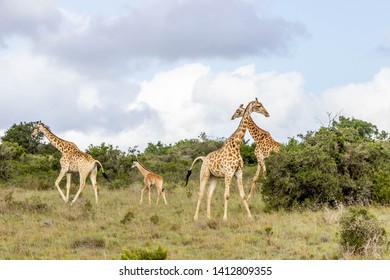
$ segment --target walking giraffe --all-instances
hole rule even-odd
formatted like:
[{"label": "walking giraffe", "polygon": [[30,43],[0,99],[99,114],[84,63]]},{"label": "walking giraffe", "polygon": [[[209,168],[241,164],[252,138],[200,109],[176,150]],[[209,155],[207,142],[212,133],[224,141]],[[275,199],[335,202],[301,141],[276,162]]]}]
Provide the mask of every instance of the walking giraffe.
[{"label": "walking giraffe", "polygon": [[[265,159],[270,155],[271,151],[279,151],[281,145],[273,139],[269,132],[266,131],[257,126],[256,124],[250,116],[248,116],[248,129],[250,133],[256,144],[255,153],[256,158],[258,162],[257,169],[252,181],[250,192],[248,196],[248,199],[252,198],[254,194],[254,191],[257,180],[261,171],[263,176],[265,177],[266,173]],[[244,114],[245,109],[242,103],[233,115],[231,119],[242,117]],[[268,113],[264,116],[269,117]]]},{"label": "walking giraffe", "polygon": [[163,186],[163,178],[160,176],[148,170],[137,161],[134,161],[132,167],[130,168],[137,168],[144,177],[144,183],[145,187],[141,190],[141,195],[140,204],[142,204],[144,191],[148,188],[149,204],[150,206],[151,204],[151,185],[155,185],[157,189],[157,198],[156,205],[158,205],[159,199],[161,194],[162,194],[164,201],[165,205],[167,205],[167,203]]},{"label": "walking giraffe", "polygon": [[[60,160],[61,170],[59,175],[55,182],[55,185],[60,193],[66,204],[69,200],[69,195],[71,180],[71,172],[79,172],[80,182],[80,187],[71,204],[72,205],[77,199],[83,189],[84,189],[87,176],[90,175],[90,179],[94,190],[96,203],[98,203],[97,184],[96,178],[97,172],[97,163],[102,168],[103,176],[108,180],[107,176],[104,172],[102,164],[97,160],[96,160],[90,155],[83,152],[73,143],[62,139],[53,134],[46,125],[39,121],[36,125],[31,135],[33,137],[41,132],[45,135],[52,145],[60,151],[62,155]],[[66,197],[60,188],[59,183],[66,173],[67,178],[66,191]]]},{"label": "walking giraffe", "polygon": [[235,132],[226,140],[221,148],[215,151],[210,153],[206,156],[196,158],[188,171],[186,179],[186,186],[187,184],[195,162],[200,159],[203,161],[200,173],[200,186],[198,194],[198,200],[194,218],[197,222],[199,212],[200,204],[204,193],[205,187],[209,179],[210,179],[209,191],[207,197],[207,218],[210,219],[211,215],[210,211],[212,195],[217,183],[217,178],[225,178],[224,211],[223,220],[227,221],[227,213],[231,180],[234,175],[237,179],[237,183],[241,199],[249,218],[252,218],[246,199],[244,190],[242,177],[243,161],[240,152],[240,147],[249,123],[248,118],[252,112],[256,112],[266,115],[268,114],[264,107],[257,99],[248,104],[241,121]]}]

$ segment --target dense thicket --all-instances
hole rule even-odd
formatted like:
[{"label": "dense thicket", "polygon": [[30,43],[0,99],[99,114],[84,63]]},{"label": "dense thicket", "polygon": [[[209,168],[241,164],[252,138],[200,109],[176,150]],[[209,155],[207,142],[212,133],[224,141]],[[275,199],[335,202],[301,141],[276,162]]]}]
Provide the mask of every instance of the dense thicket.
[{"label": "dense thicket", "polygon": [[262,189],[263,197],[268,207],[272,209],[291,209],[297,207],[305,207],[316,208],[323,205],[334,206],[338,203],[349,205],[355,204],[366,205],[373,202],[383,204],[390,204],[390,145],[387,133],[378,130],[376,126],[367,122],[351,118],[340,117],[337,121],[333,120],[327,127],[321,127],[317,132],[308,132],[304,135],[299,135],[300,141],[293,138],[277,153],[272,154],[266,161],[268,173]]}]

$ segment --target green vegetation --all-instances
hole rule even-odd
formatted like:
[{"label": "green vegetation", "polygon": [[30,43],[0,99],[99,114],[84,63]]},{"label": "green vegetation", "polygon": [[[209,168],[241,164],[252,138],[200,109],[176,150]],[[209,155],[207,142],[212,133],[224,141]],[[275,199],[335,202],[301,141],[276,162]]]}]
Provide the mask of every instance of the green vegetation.
[{"label": "green vegetation", "polygon": [[[89,182],[75,205],[64,204],[53,184],[58,175],[60,154],[40,136],[31,140],[32,123],[22,123],[12,126],[5,134],[0,145],[0,259],[145,259],[149,258],[186,259],[390,259],[385,233],[390,231],[390,210],[386,207],[390,202],[390,145],[387,133],[379,131],[374,125],[358,120],[341,117],[326,127],[291,140],[277,153],[273,153],[267,160],[267,178],[258,183],[259,190],[249,204],[254,220],[247,220],[234,180],[230,196],[228,222],[222,222],[224,198],[223,179],[219,182],[212,199],[212,220],[206,220],[206,200],[202,204],[198,223],[193,222],[200,176],[193,176],[187,187],[183,187],[187,170],[195,157],[206,154],[222,146],[224,139],[210,139],[203,133],[196,139],[182,140],[172,145],[166,145],[160,142],[149,144],[142,153],[136,146],[124,151],[105,143],[98,146],[91,145],[87,151],[102,163],[111,180],[107,182],[98,174],[99,205],[94,204],[94,195]],[[143,176],[130,168],[135,157],[153,171],[163,176],[168,205],[139,204]],[[244,187],[248,191],[256,167],[256,161],[253,154],[254,144],[244,140],[241,150],[244,161]],[[358,240],[360,236],[354,237],[351,233],[370,233],[372,228],[376,236],[361,242],[365,249],[355,249],[351,240]],[[78,175],[72,175],[71,196],[75,195],[78,188]],[[367,226],[360,229],[350,221],[364,220]],[[355,213],[348,210],[356,205],[363,208]],[[193,174],[199,174],[200,164],[196,164],[193,170]],[[154,188],[151,196],[157,195]]]},{"label": "green vegetation", "polygon": [[380,226],[376,217],[368,212],[366,208],[351,208],[341,216],[341,224],[340,243],[344,251],[348,253],[370,255],[377,253],[378,255],[384,248],[386,233],[385,229]]},{"label": "green vegetation", "polygon": [[148,250],[140,248],[135,248],[131,250],[127,249],[124,249],[122,254],[121,257],[122,260],[165,260],[167,259],[168,251],[166,248],[163,248],[159,245],[157,249],[153,250]]},{"label": "green vegetation", "polygon": [[264,199],[269,209],[289,209],[307,207],[311,209],[317,209],[324,206],[334,207],[339,204],[350,205],[368,205],[372,203],[386,205],[390,203],[390,187],[389,183],[390,173],[390,143],[386,132],[381,132],[372,124],[358,120],[340,117],[338,121],[334,121],[327,127],[322,127],[316,132],[309,132],[305,135],[300,135],[301,141],[293,139],[277,153],[272,154],[266,162],[268,173],[263,188]]}]

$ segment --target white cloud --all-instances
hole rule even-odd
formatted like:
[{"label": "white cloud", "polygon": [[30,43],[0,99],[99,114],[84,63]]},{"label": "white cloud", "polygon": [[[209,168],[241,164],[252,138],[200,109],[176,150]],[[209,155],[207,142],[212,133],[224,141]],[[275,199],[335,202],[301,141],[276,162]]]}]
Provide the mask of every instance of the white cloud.
[{"label": "white cloud", "polygon": [[193,131],[197,124],[196,119],[201,117],[202,113],[200,105],[193,101],[193,91],[195,84],[200,78],[210,74],[210,68],[200,64],[190,64],[168,71],[155,75],[151,81],[142,81],[139,95],[136,102],[129,104],[129,109],[135,109],[139,110],[146,107],[156,113],[158,117],[158,124],[150,123],[152,131],[157,131],[162,133],[157,134],[158,139],[151,139],[151,142],[159,140],[166,141],[179,140],[181,136],[184,138],[189,136],[191,131]]},{"label": "white cloud", "polygon": [[96,107],[97,108],[101,108],[102,106],[98,91],[93,87],[89,86],[83,86],[80,90],[79,96],[77,100],[77,103],[81,109],[86,109],[90,111]]},{"label": "white cloud", "polygon": [[255,65],[241,67],[231,72],[214,72],[207,66],[199,64],[190,64],[168,71],[157,74],[152,80],[143,82],[136,102],[129,105],[132,109],[137,108],[148,108],[155,112],[161,122],[154,123],[150,122],[149,130],[160,133],[148,134],[149,142],[155,142],[159,140],[165,143],[172,143],[185,138],[195,138],[202,132],[206,132],[209,136],[220,137],[229,137],[237,127],[239,121],[231,121],[231,116],[240,104],[245,104],[257,97],[261,100],[270,113],[272,117],[252,116],[258,120],[260,126],[268,130],[280,141],[285,141],[288,137],[295,136],[297,131],[304,132],[308,123],[311,129],[315,124],[313,100],[305,95],[303,88],[304,83],[302,75],[294,72],[281,74],[275,72],[265,73],[256,73]]},{"label": "white cloud", "polygon": [[[196,138],[203,132],[210,136],[228,138],[235,130],[239,122],[231,120],[231,116],[240,104],[246,104],[257,96],[271,114],[270,119],[253,113],[253,117],[259,126],[269,131],[276,140],[283,142],[301,132],[312,129],[316,126],[316,100],[304,92],[304,81],[301,74],[294,72],[280,74],[275,72],[257,73],[254,65],[249,65],[238,68],[230,72],[213,72],[209,66],[200,64],[189,64],[167,71],[158,73],[152,79],[141,82],[139,93],[135,101],[127,105],[129,120],[132,120],[134,115],[143,115],[139,122],[133,123],[133,127],[125,129],[115,134],[109,134],[105,131],[96,132],[92,137],[78,135],[85,147],[93,138],[94,144],[99,145],[99,141],[114,144],[125,150],[129,147],[139,146],[141,150],[150,142],[154,143],[161,141],[166,144],[176,142],[182,139]],[[250,138],[249,133],[246,138]]]},{"label": "white cloud", "polygon": [[[139,90],[134,81],[126,79],[90,79],[71,69],[58,64],[52,59],[45,56],[33,55],[28,49],[29,44],[24,40],[16,40],[13,49],[0,56],[0,74],[1,78],[0,89],[0,129],[7,129],[14,123],[34,121],[41,120],[57,131],[71,129],[88,132],[104,125],[110,133],[120,131],[128,127],[132,127],[133,115],[130,121],[125,105],[134,99],[134,95]],[[143,117],[138,115],[137,119]]]},{"label": "white cloud", "polygon": [[332,88],[322,93],[320,98],[323,110],[334,114],[341,111],[341,115],[358,118],[372,123],[378,126],[379,128],[390,132],[390,68],[383,68],[376,74],[372,80],[364,83],[353,83],[338,87]]},{"label": "white cloud", "polygon": [[[35,56],[25,50],[15,48],[14,50],[0,57],[0,74],[1,78],[0,89],[0,94],[1,100],[0,107],[0,111],[3,115],[1,119],[1,124],[2,128],[7,128],[3,123],[18,123],[22,121],[33,121],[53,118],[57,119],[72,111],[72,101],[75,95],[76,87],[84,81],[81,76],[71,70],[57,67],[46,57],[42,56]],[[26,41],[21,41],[17,44],[24,44]],[[67,108],[67,110],[58,110],[61,108]]]}]

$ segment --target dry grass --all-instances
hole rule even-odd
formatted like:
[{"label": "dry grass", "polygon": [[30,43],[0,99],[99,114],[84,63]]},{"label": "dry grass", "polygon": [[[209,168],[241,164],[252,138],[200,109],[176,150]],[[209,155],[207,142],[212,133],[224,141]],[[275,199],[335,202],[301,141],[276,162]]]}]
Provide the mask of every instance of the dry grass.
[{"label": "dry grass", "polygon": [[[343,254],[338,242],[339,217],[344,209],[327,209],[316,211],[264,213],[261,199],[258,194],[250,204],[254,220],[248,221],[236,188],[232,187],[227,223],[222,221],[223,211],[223,195],[222,182],[218,186],[212,200],[212,218],[209,222],[205,217],[205,200],[203,202],[198,223],[193,222],[193,218],[197,197],[196,192],[197,186],[193,183],[192,196],[188,196],[187,190],[183,188],[167,189],[168,206],[160,202],[159,206],[155,205],[156,192],[152,192],[152,206],[148,205],[145,199],[143,205],[139,205],[141,184],[122,190],[110,190],[100,187],[99,204],[95,205],[92,189],[88,186],[74,206],[64,204],[56,190],[44,191],[28,191],[24,189],[0,189],[0,259],[119,259],[124,248],[137,248],[153,249],[160,245],[168,250],[168,259],[327,259],[360,258]],[[376,216],[389,233],[390,214],[388,208],[371,207],[370,211]],[[390,259],[390,255],[387,249],[379,258]]]}]

